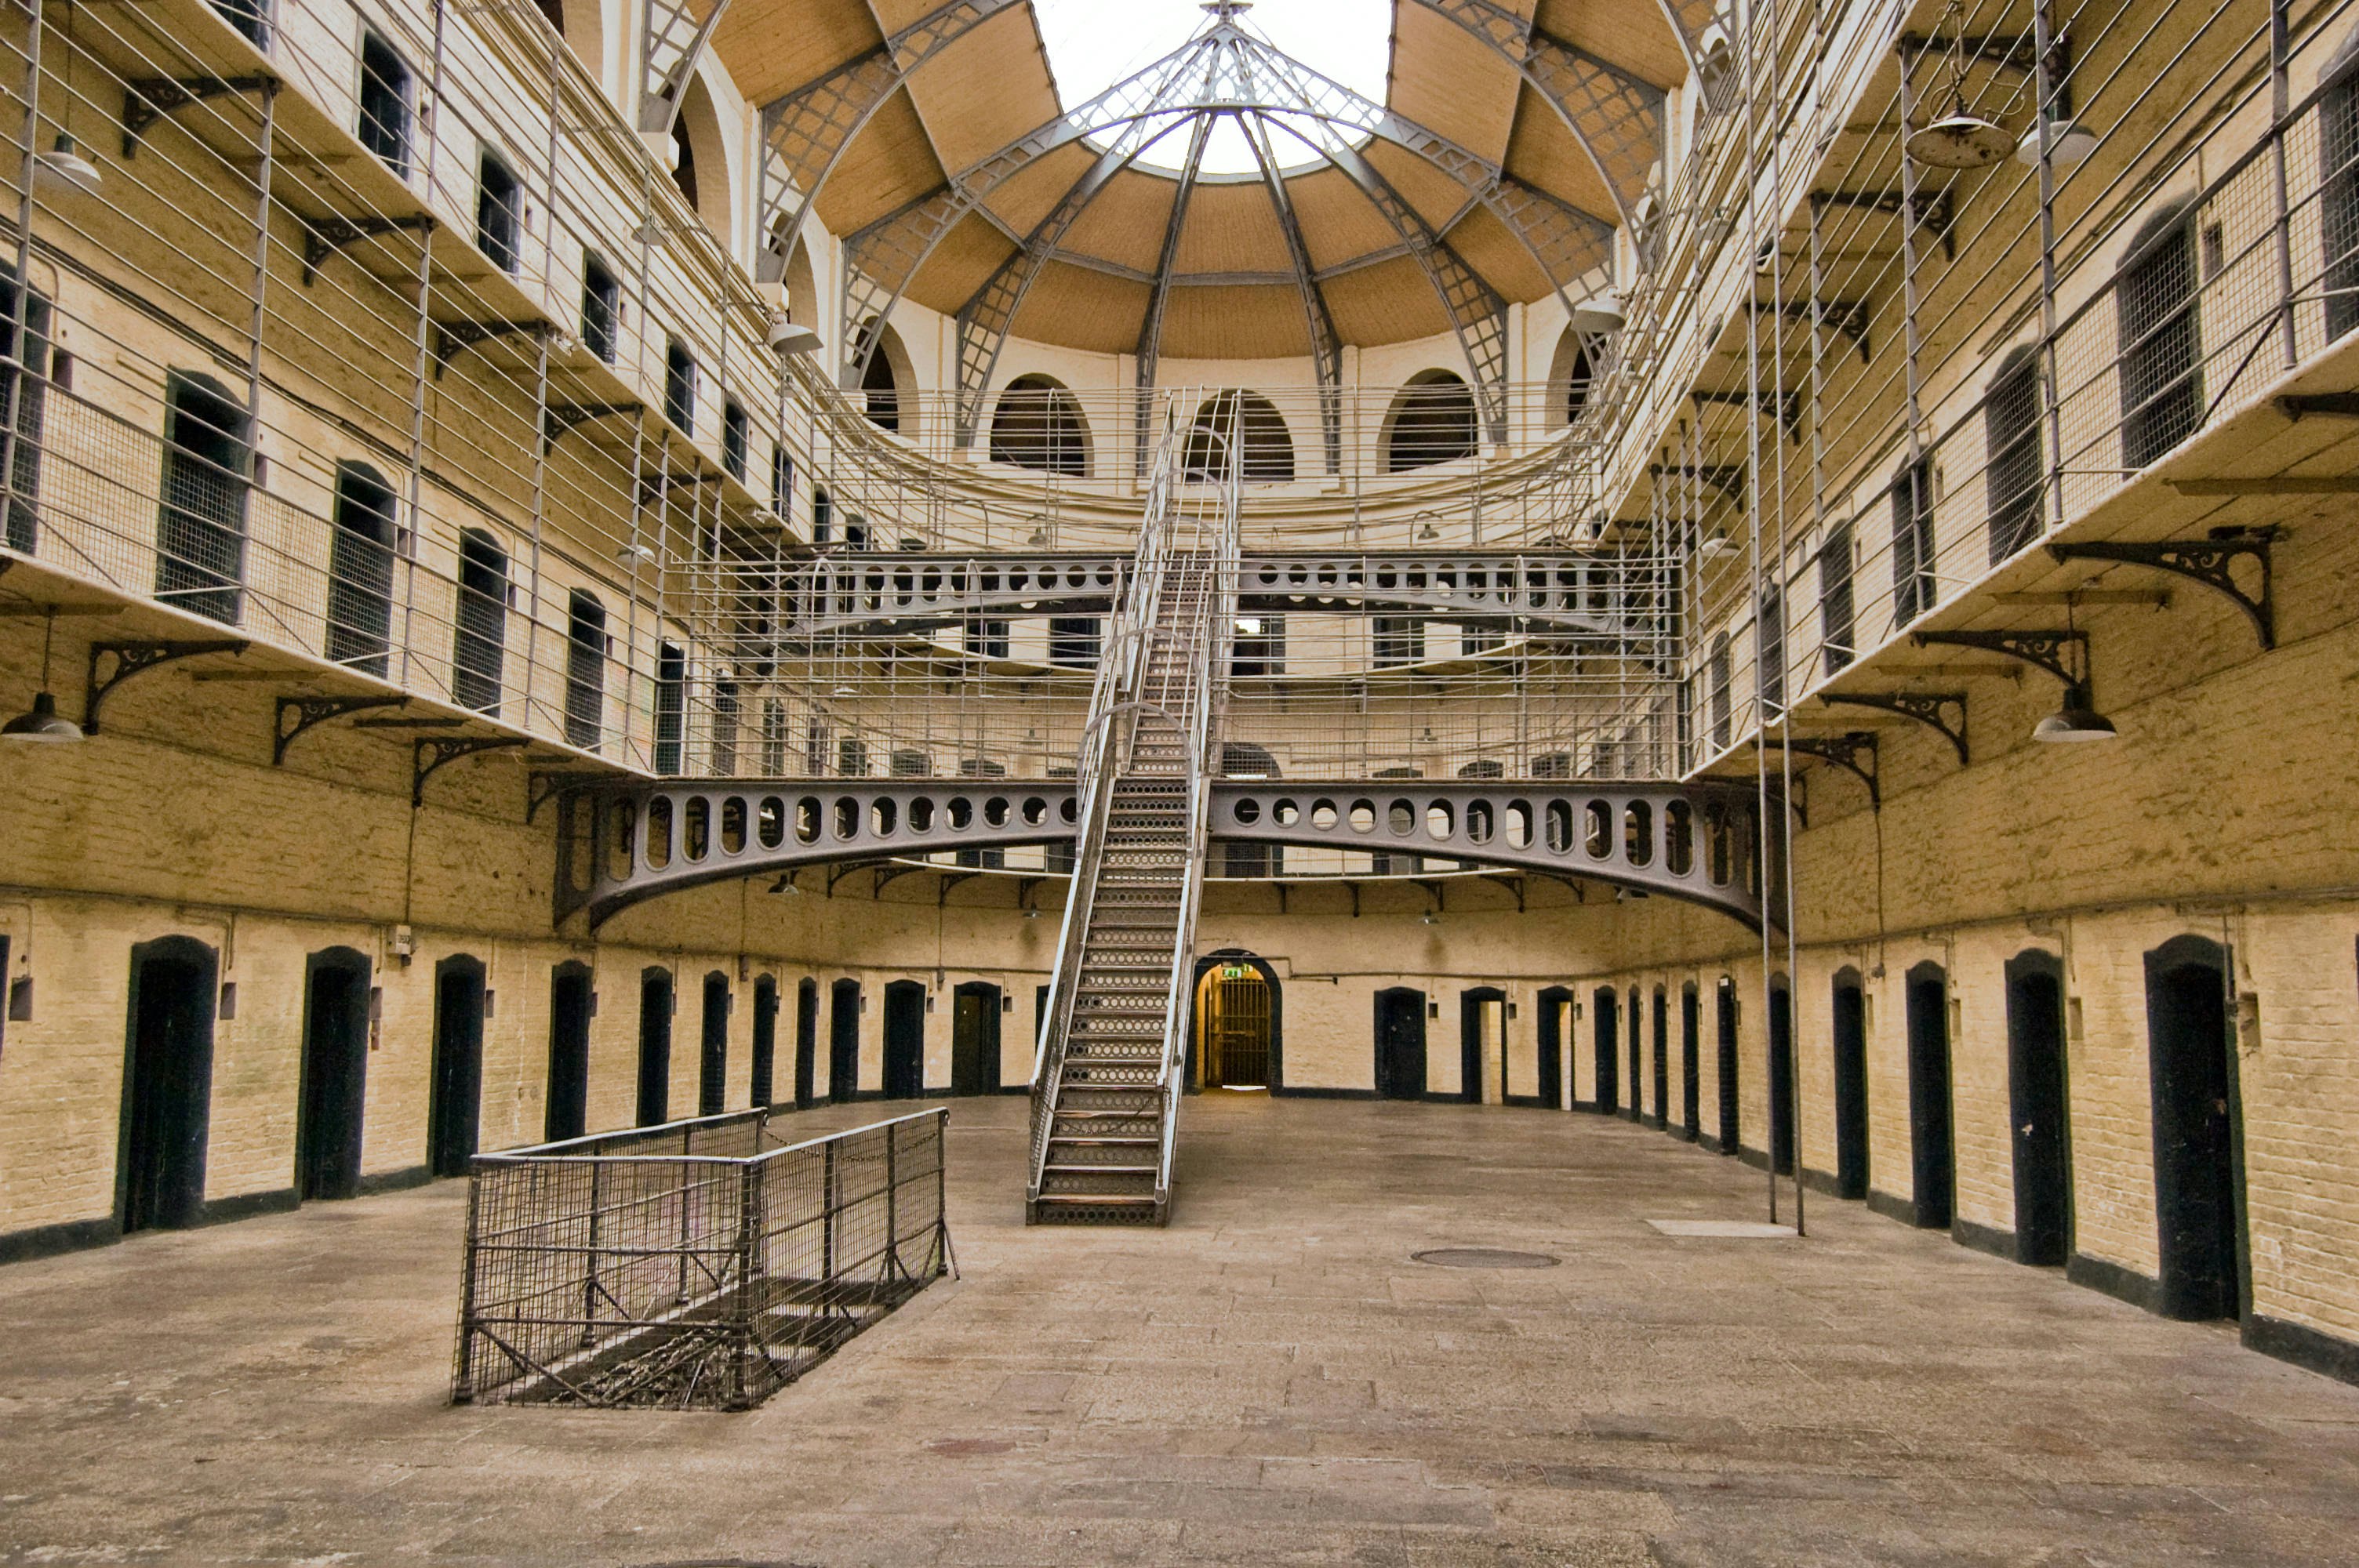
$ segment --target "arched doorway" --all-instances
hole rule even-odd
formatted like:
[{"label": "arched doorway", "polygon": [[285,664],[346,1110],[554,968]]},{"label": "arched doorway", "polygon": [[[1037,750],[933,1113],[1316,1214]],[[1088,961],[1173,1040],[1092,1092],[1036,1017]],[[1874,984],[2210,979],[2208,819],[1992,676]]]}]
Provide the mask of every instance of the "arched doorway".
[{"label": "arched doorway", "polygon": [[1682,1136],[1686,1141],[1694,1141],[1701,1137],[1700,999],[1697,986],[1691,980],[1682,985],[1680,1007],[1681,1019]]},{"label": "arched doorway", "polygon": [[967,981],[953,989],[953,1025],[951,1053],[951,1093],[964,1095],[997,1094],[1002,1085],[1001,1033],[1003,997],[1001,988],[989,982]]},{"label": "arched doorway", "polygon": [[1774,1173],[1790,1175],[1794,1168],[1795,1113],[1790,992],[1785,976],[1773,977],[1769,999],[1767,1067],[1768,1079],[1769,1152]]},{"label": "arched doorway", "polygon": [[1595,1093],[1594,1108],[1599,1114],[1615,1115],[1619,1103],[1618,1040],[1618,997],[1611,988],[1600,988],[1593,995]]},{"label": "arched doorway", "polygon": [[117,1212],[122,1231],[191,1227],[201,1222],[209,1128],[211,1076],[218,968],[214,950],[190,937],[173,936],[132,947],[124,1092],[119,1136]]},{"label": "arched doorway", "polygon": [[859,981],[847,979],[835,981],[832,990],[830,1024],[829,1098],[832,1103],[849,1103],[858,1093],[862,992]]},{"label": "arched doorway", "polygon": [[341,946],[310,955],[307,960],[304,1012],[304,1045],[299,1074],[296,1187],[300,1200],[350,1198],[359,1191],[368,1029],[370,964],[364,955]]},{"label": "arched doorway", "polygon": [[1375,1082],[1379,1098],[1420,1099],[1426,1097],[1426,998],[1421,989],[1397,986],[1377,991],[1375,1000]]},{"label": "arched doorway", "polygon": [[776,1101],[775,1068],[777,1022],[780,1005],[777,979],[766,974],[756,981],[752,1019],[750,1105],[756,1108],[767,1108]]},{"label": "arched doorway", "polygon": [[2034,948],[2019,955],[2005,966],[2017,1255],[2019,1261],[2040,1266],[2064,1265],[2071,1253],[2071,1225],[2069,1129],[2061,962],[2054,954]]},{"label": "arched doorway", "polygon": [[1839,1197],[1864,1199],[1869,1184],[1868,1162],[1869,1148],[1864,991],[1859,971],[1846,966],[1833,977],[1831,1000],[1836,1150],[1836,1191]]},{"label": "arched doorway", "polygon": [[1669,1011],[1666,988],[1657,985],[1652,993],[1653,1104],[1652,1113],[1647,1119],[1658,1130],[1669,1127]]},{"label": "arched doorway", "polygon": [[636,1100],[636,1120],[638,1126],[658,1126],[668,1120],[672,1018],[674,1010],[673,979],[668,968],[651,966],[643,970],[641,982]]},{"label": "arched doorway", "polygon": [[435,970],[435,1013],[429,1114],[429,1167],[435,1176],[465,1175],[477,1147],[481,1097],[483,1039],[485,1005],[485,967],[472,956],[459,955],[440,960]]},{"label": "arched doorway", "polygon": [[1717,1115],[1717,1152],[1724,1155],[1735,1156],[1741,1146],[1740,1058],[1738,1041],[1738,1005],[1734,979],[1723,975],[1716,985],[1715,1006]]},{"label": "arched doorway", "polygon": [[[1501,1103],[1506,1085],[1505,992],[1495,987],[1478,987],[1461,991],[1461,1069],[1460,1098],[1469,1104]],[[1498,1075],[1496,1081],[1490,1081],[1493,1072]]]},{"label": "arched doorway", "polygon": [[1382,438],[1385,472],[1396,474],[1473,456],[1478,449],[1478,424],[1473,394],[1463,378],[1449,371],[1437,369],[1418,373],[1400,390],[1387,414]]},{"label": "arched doorway", "polygon": [[1954,1168],[1947,980],[1942,968],[1929,961],[1908,970],[1906,983],[1914,1223],[1928,1229],[1950,1227],[1954,1208]]},{"label": "arched doorway", "polygon": [[2160,1312],[2177,1319],[2240,1317],[2245,1266],[2239,1088],[2226,1004],[2227,954],[2219,944],[2190,935],[2172,939],[2145,957],[2159,1258]]},{"label": "arched doorway", "polygon": [[816,1103],[816,1056],[819,1013],[819,987],[815,979],[806,979],[799,983],[794,1065],[794,1103],[797,1108],[808,1108]]},{"label": "arched doorway", "polygon": [[1574,994],[1565,987],[1549,987],[1538,992],[1535,1000],[1538,1011],[1535,1032],[1540,1088],[1539,1103],[1548,1109],[1562,1108],[1565,1103],[1563,1076],[1565,1042],[1569,1030]]},{"label": "arched doorway", "polygon": [[889,1099],[917,1098],[924,1093],[924,1047],[926,989],[922,983],[912,980],[889,981],[885,989],[884,1039],[884,1096]]},{"label": "arched doorway", "polygon": [[727,975],[716,969],[705,977],[701,987],[698,1116],[718,1115],[725,1109],[729,1020],[732,999]]},{"label": "arched doorway", "polygon": [[543,1134],[550,1142],[580,1137],[586,1131],[591,1027],[593,1007],[592,979],[589,966],[575,959],[559,965],[552,970],[549,1073]]},{"label": "arched doorway", "polygon": [[1244,1090],[1276,1089],[1282,1086],[1282,989],[1276,973],[1264,960],[1238,950],[1223,950],[1199,959],[1188,1046],[1194,1058],[1187,1076],[1190,1087]]}]

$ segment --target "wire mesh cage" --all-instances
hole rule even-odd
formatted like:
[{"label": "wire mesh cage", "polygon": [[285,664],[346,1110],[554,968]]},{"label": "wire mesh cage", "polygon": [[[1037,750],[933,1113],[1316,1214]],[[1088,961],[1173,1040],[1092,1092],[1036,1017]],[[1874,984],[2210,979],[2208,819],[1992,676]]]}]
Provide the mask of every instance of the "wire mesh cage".
[{"label": "wire mesh cage", "polygon": [[951,1266],[943,1202],[945,1109],[937,1108],[818,1139],[788,1143],[765,1108],[476,1156],[473,1163],[452,1401],[460,1403],[550,1403],[598,1407],[743,1410],[758,1403],[912,1296]]}]

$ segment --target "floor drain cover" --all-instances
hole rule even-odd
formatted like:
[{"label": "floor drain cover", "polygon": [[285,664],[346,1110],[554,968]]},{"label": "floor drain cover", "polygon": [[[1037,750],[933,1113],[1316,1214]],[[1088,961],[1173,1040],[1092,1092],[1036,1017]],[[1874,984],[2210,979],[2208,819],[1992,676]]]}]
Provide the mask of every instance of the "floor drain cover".
[{"label": "floor drain cover", "polygon": [[1436,1266],[1462,1269],[1540,1269],[1557,1266],[1560,1260],[1549,1255],[1490,1248],[1446,1248],[1421,1251],[1412,1254],[1412,1260]]}]

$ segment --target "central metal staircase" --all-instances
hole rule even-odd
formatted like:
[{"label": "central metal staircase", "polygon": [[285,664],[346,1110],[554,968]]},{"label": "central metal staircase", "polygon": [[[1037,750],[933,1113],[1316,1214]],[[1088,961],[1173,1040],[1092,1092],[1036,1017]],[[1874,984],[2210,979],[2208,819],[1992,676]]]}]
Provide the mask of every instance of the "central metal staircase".
[{"label": "central metal staircase", "polygon": [[1032,1163],[1026,1211],[1029,1223],[1165,1224],[1169,1217],[1174,1139],[1186,1062],[1185,1033],[1205,855],[1211,748],[1233,649],[1238,558],[1239,460],[1233,449],[1222,481],[1183,487],[1178,427],[1168,412],[1128,592],[1107,639],[1078,768],[1082,792],[1081,834],[1033,1085]]}]

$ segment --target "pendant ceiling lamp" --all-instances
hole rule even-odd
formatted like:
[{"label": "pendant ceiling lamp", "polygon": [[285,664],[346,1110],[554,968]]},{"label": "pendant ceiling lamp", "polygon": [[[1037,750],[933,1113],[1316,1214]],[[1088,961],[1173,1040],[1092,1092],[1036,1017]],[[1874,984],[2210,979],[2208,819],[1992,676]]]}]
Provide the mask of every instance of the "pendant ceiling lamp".
[{"label": "pendant ceiling lamp", "polygon": [[2017,139],[1996,124],[1967,110],[1964,98],[1963,14],[1958,0],[1951,0],[1941,27],[1947,38],[1946,79],[1928,98],[1936,103],[1946,97],[1949,107],[1940,117],[1908,131],[1903,146],[1907,155],[1913,161],[1926,167],[1963,170],[1991,167],[2017,150]]},{"label": "pendant ceiling lamp", "polygon": [[60,743],[83,741],[86,737],[81,726],[59,715],[54,696],[49,688],[51,644],[53,640],[56,609],[49,610],[45,630],[41,687],[35,697],[30,709],[0,725],[0,739],[11,742]]},{"label": "pendant ceiling lamp", "polygon": [[[2034,741],[2050,743],[2069,743],[2110,741],[2119,737],[2115,723],[2093,707],[2085,645],[2074,644],[2079,648],[2078,678],[2067,686],[2060,711],[2038,721],[2031,736]],[[2068,634],[2073,630],[2071,601],[2067,600]]]},{"label": "pendant ceiling lamp", "polygon": [[[71,133],[61,129],[52,146],[38,155],[36,165],[38,175],[86,194],[96,194],[103,186],[103,173],[96,165],[82,152]],[[68,51],[68,70],[66,84],[67,112],[70,115],[74,98],[73,70],[75,56],[71,43],[72,8],[70,3],[65,13],[66,45]]]}]

